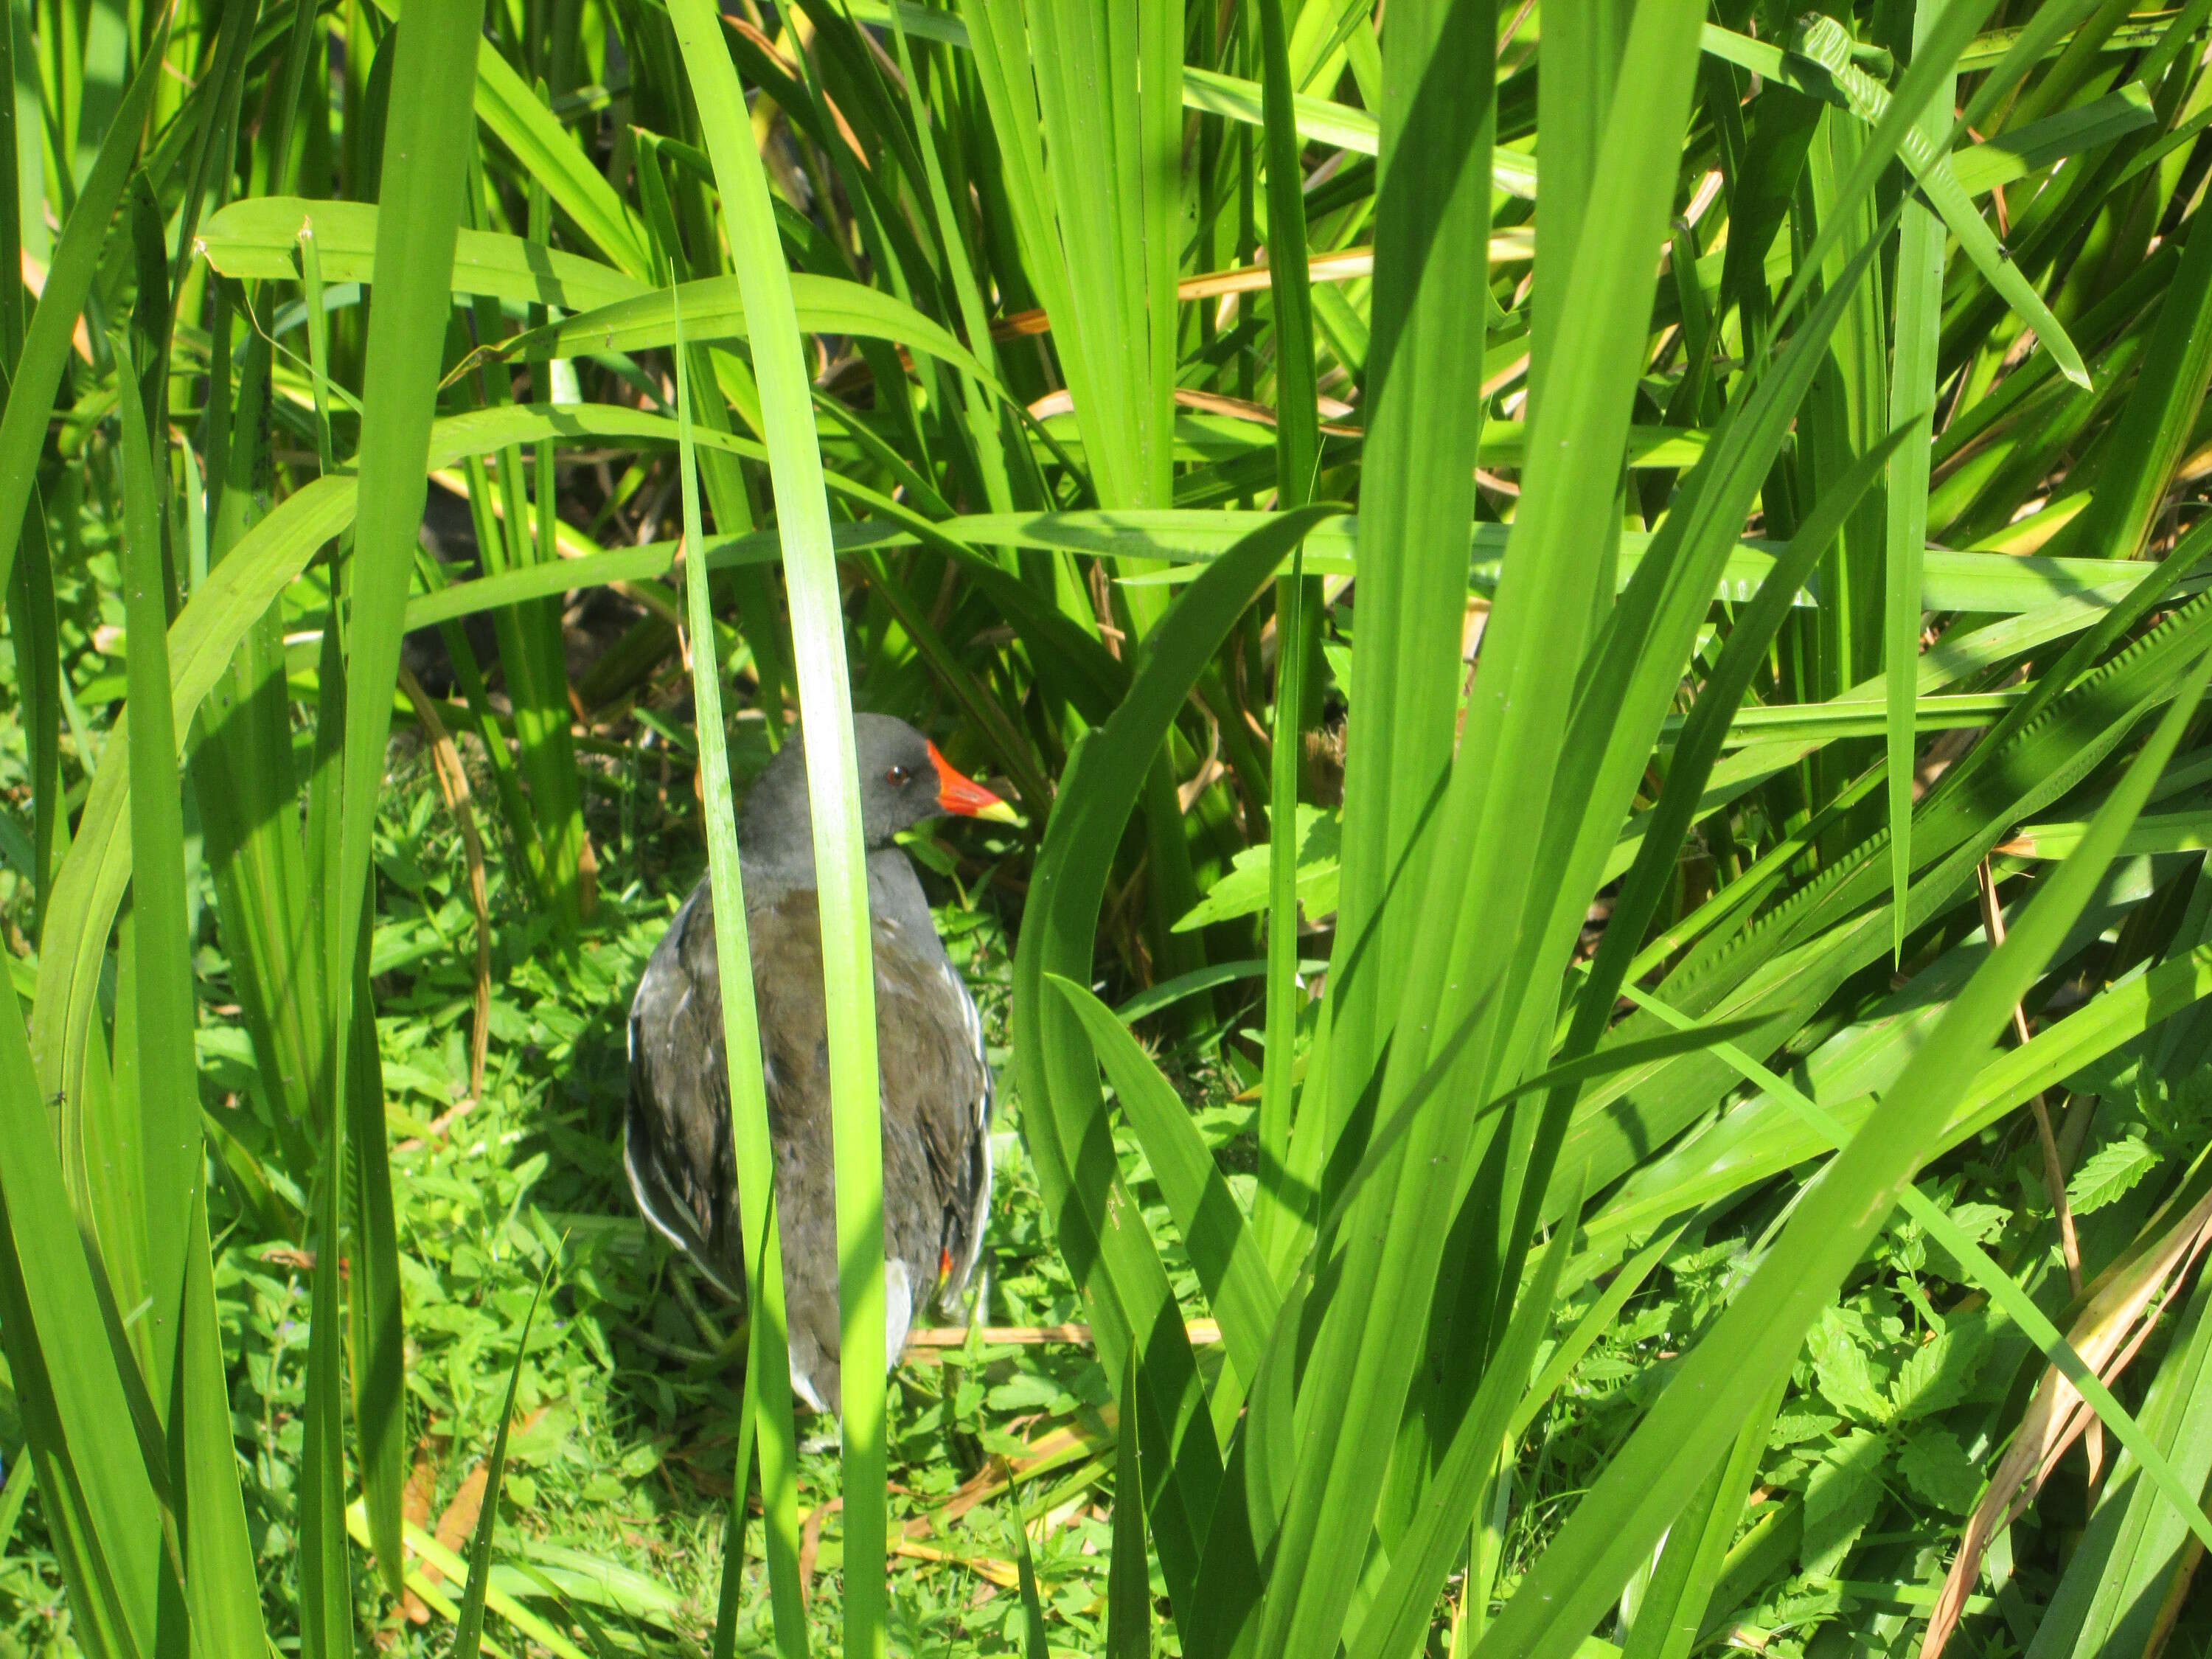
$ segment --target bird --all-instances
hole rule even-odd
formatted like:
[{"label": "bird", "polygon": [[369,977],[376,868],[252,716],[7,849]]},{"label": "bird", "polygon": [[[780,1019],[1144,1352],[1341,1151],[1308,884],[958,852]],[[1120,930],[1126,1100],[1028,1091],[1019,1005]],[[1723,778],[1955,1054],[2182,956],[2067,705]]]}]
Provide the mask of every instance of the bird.
[{"label": "bird", "polygon": [[[860,713],[854,720],[872,932],[882,1111],[887,1361],[895,1365],[908,1331],[933,1299],[955,1314],[980,1254],[989,1206],[994,1084],[975,1001],[945,953],[912,862],[893,837],[915,824],[947,814],[1018,823],[1006,801],[957,771],[921,732],[896,718]],[[795,1396],[817,1413],[835,1415],[840,1396],[840,1322],[828,1041],[811,813],[802,731],[787,741],[748,793],[739,820],[739,857],[783,1258],[790,1373]],[[722,1293],[742,1306],[747,1295],[711,891],[702,876],[649,957],[630,1009],[623,1164],[638,1211]]]}]

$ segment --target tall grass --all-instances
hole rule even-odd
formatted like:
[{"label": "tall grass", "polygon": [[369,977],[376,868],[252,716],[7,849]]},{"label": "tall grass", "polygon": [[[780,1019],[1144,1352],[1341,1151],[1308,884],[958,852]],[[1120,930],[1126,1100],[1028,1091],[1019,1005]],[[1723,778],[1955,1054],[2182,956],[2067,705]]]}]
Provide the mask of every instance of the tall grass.
[{"label": "tall grass", "polygon": [[[347,1654],[408,1571],[409,1337],[371,950],[393,715],[428,707],[489,777],[536,953],[584,982],[609,799],[652,747],[697,782],[717,914],[742,917],[728,736],[808,726],[830,1023],[842,1338],[841,1651],[894,1650],[878,1066],[850,714],[857,702],[917,718],[1025,808],[1006,1103],[1114,1402],[1109,1650],[1305,1659],[1790,1649],[1792,1607],[1866,1608],[1865,1650],[2157,1652],[2179,1623],[2207,1520],[2204,1091],[2212,892],[2205,884],[2212,288],[2208,1],[1863,0],[1800,15],[1763,0],[27,0],[0,127],[0,221],[27,283],[0,300],[0,574],[15,667],[0,900],[14,949],[0,1027],[0,1356],[79,1651]],[[787,1387],[766,1103],[741,1059],[732,1105],[753,1280],[717,1653],[732,1650],[757,1486],[776,1650],[807,1651],[797,1425]],[[217,1267],[261,1246],[310,1263],[296,1561],[265,1583],[247,1538]],[[1598,1445],[1568,1446],[1576,1368],[1644,1285],[1725,1261]],[[455,1643],[604,1644],[556,1602],[494,1586],[501,1428]],[[1251,1121],[1210,1139],[1160,1060],[1211,1043],[1253,1080]],[[477,560],[443,567],[416,544],[429,491],[464,495]],[[253,1082],[229,1104],[192,1055],[218,1021],[245,1031]],[[404,635],[437,629],[453,690],[397,703]],[[606,590],[618,633],[573,669],[562,606]],[[2079,1538],[2031,1547],[2017,1516],[2067,1482]],[[120,647],[64,622],[57,590],[114,599]],[[1063,1647],[1024,1539],[1030,1652]],[[750,998],[729,997],[727,1052],[757,1054]],[[1154,987],[1137,1033],[1110,1003]]]}]

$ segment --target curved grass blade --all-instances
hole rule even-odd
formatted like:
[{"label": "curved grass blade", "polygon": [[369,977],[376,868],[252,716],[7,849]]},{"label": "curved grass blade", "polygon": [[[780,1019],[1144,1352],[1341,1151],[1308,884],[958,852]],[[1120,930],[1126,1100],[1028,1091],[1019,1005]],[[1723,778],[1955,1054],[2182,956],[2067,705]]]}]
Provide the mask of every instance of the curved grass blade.
[{"label": "curved grass blade", "polygon": [[0,1138],[9,1152],[0,1162],[0,1329],[27,1438],[24,1454],[38,1473],[44,1519],[63,1574],[80,1641],[99,1656],[151,1655],[155,1650],[163,1522],[137,1436],[115,1431],[133,1416],[106,1326],[11,985],[0,1001]]},{"label": "curved grass blade", "polygon": [[1251,1231],[1182,1099],[1143,1051],[1119,1018],[1085,988],[1055,973],[1046,980],[1074,1012],[1141,1143],[1217,1316],[1233,1364],[1247,1387],[1256,1378],[1264,1346],[1273,1323],[1279,1298]]},{"label": "curved grass blade", "polygon": [[[477,356],[528,362],[580,356],[591,351],[635,351],[668,345],[672,341],[674,307],[681,302],[686,337],[697,343],[747,339],[749,332],[738,277],[726,276],[701,277],[611,303],[537,327],[478,351]],[[927,355],[953,366],[1000,398],[1008,396],[995,375],[949,331],[896,296],[844,279],[794,271],[790,276],[793,311],[804,332],[881,339]]]},{"label": "curved grass blade", "polygon": [[1267,523],[1206,568],[1164,617],[1121,707],[1072,754],[1039,855],[1014,969],[1015,1079],[1025,1108],[1021,1123],[1060,1249],[1085,1297],[1102,1358],[1118,1376],[1133,1348],[1139,1353],[1138,1396],[1121,1409],[1141,1415],[1143,1444],[1160,1450],[1141,1460],[1151,1533],[1179,1620],[1195,1618],[1200,1559],[1221,1469],[1185,1328],[1152,1240],[1140,1230],[1109,1224],[1109,1215],[1133,1202],[1115,1169],[1096,1063],[1073,1009],[1046,990],[1046,975],[1088,980],[1108,871],[1156,752],[1210,656],[1288,552],[1330,509],[1316,506]]}]

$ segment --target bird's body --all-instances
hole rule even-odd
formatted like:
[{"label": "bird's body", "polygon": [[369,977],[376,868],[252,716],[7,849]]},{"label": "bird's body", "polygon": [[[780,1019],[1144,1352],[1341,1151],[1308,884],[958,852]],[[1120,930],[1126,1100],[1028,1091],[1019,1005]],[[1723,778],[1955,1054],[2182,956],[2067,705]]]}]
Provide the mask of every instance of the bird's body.
[{"label": "bird's body", "polygon": [[[941,945],[914,866],[890,835],[918,819],[995,799],[951,771],[921,736],[898,722],[860,716],[859,732],[882,1096],[887,1354],[895,1361],[908,1328],[935,1296],[953,1306],[974,1268],[988,1209],[993,1082],[975,1006]],[[794,741],[755,787],[740,824],[740,864],[775,1170],[793,1388],[817,1411],[835,1411],[839,1395],[839,1309],[828,1042],[819,925],[802,763]],[[640,1211],[731,1297],[743,1301],[745,1282],[711,891],[702,878],[651,957],[630,1012],[630,1098],[625,1128],[625,1164]]]}]

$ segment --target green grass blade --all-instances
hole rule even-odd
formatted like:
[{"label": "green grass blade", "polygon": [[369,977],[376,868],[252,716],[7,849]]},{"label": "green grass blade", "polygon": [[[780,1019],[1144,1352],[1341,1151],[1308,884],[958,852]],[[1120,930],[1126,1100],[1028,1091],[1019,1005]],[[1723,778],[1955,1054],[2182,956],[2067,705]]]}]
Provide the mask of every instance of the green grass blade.
[{"label": "green grass blade", "polygon": [[109,220],[121,199],[138,153],[140,137],[154,94],[162,79],[166,21],[119,101],[92,167],[84,178],[53,253],[43,294],[30,319],[9,383],[5,410],[0,413],[0,593],[8,591],[58,383],[70,349],[72,335],[94,283],[106,246]]},{"label": "green grass blade", "polygon": [[1372,1075],[1389,1033],[1396,970],[1415,925],[1408,894],[1424,875],[1425,816],[1446,773],[1457,711],[1465,599],[1459,545],[1474,515],[1473,472],[1480,444],[1490,199],[1487,181],[1494,118],[1495,7],[1432,0],[1397,11],[1384,40],[1381,190],[1376,209],[1376,273],[1361,509],[1368,547],[1389,551],[1364,572],[1360,688],[1347,728],[1343,885],[1328,994],[1331,1041],[1326,1086],[1304,1109],[1319,1113],[1317,1153],[1324,1167]]},{"label": "green grass blade", "polygon": [[841,1364],[846,1567],[845,1650],[855,1659],[877,1659],[887,1644],[884,1392],[886,1326],[883,1248],[882,1133],[871,939],[842,605],[810,392],[784,257],[759,152],[742,117],[745,106],[718,18],[705,0],[680,0],[669,12],[694,90],[751,333],[780,525],[806,750],[828,1013],[842,1326]]},{"label": "green grass blade", "polygon": [[160,1510],[135,1436],[116,1431],[132,1414],[119,1376],[17,1010],[0,1021],[0,1139],[10,1151],[0,1162],[0,1218],[9,1229],[0,1303],[11,1377],[23,1410],[28,1454],[40,1475],[44,1513],[61,1563],[81,1640],[100,1655],[150,1655],[154,1650],[157,1588],[162,1571]]},{"label": "green grass blade", "polygon": [[[1133,1414],[1121,1426],[1116,1438],[1111,1554],[1109,1579],[1106,1659],[1152,1659],[1153,1615],[1139,1461],[1140,1450],[1137,1420]],[[1137,1356],[1133,1349],[1124,1376],[1121,1399],[1135,1398]]]},{"label": "green grass blade", "polygon": [[379,1572],[391,1595],[403,1590],[402,1516],[406,1468],[404,1336],[395,1212],[386,1127],[386,1097],[370,981],[369,946],[373,924],[364,918],[352,1000],[353,1034],[346,1049],[350,1252],[347,1280],[351,1395],[359,1469]]},{"label": "green grass blade", "polygon": [[[1886,755],[1894,908],[1893,954],[1901,958],[1904,948],[1904,896],[1911,878],[1911,828],[1916,732],[1912,718],[1922,623],[1922,562],[1927,524],[1929,450],[1938,371],[1946,234],[1941,216],[1917,200],[1904,205],[1892,303],[1894,333],[1888,406],[1893,422],[1902,417],[1916,441],[1906,441],[1890,464],[1886,526],[1884,658],[1887,691]],[[1956,76],[1941,77],[1915,125],[1915,132],[1930,146],[1942,138],[1954,103]],[[1915,51],[1928,43],[1942,13],[1942,0],[1921,0],[1913,15]]]},{"label": "green grass blade", "polygon": [[[1392,1557],[1389,1575],[1366,1615],[1346,1644],[1348,1659],[1411,1659],[1422,1650],[1431,1614],[1456,1552],[1468,1534],[1480,1496],[1497,1462],[1504,1434],[1534,1368],[1540,1344],[1550,1328],[1556,1309],[1559,1283],[1577,1231],[1571,1220],[1559,1227],[1538,1263],[1510,1323],[1488,1361],[1480,1389],[1457,1426],[1416,1519]],[[1580,1210],[1579,1194],[1566,1212],[1571,1217]]]},{"label": "green grass blade", "polygon": [[[193,1058],[194,996],[187,935],[182,817],[167,645],[169,595],[161,533],[166,465],[158,472],[139,399],[128,394],[118,401],[125,479],[126,520],[122,558],[126,625],[141,643],[128,659],[132,870],[138,1127],[148,1291],[153,1301],[140,1327],[150,1395],[166,1413],[177,1355],[188,1242],[204,1170],[198,1083]],[[119,330],[112,343],[125,381],[136,381],[131,341]]]},{"label": "green grass blade", "polygon": [[717,1617],[710,1653],[713,1659],[735,1659],[736,1626],[744,1581],[748,1522],[747,1498],[751,1489],[758,1441],[759,1398],[756,1390],[744,1390],[733,1470],[732,1490],[724,1534],[724,1559],[717,1600]]},{"label": "green grass blade", "polygon": [[1784,1392],[1778,1382],[1744,1422],[1728,1458],[1715,1468],[1669,1531],[1659,1560],[1638,1609],[1621,1659],[1686,1659],[1702,1630],[1713,1589],[1722,1571]]},{"label": "green grass blade", "polygon": [[[1312,652],[1308,637],[1320,622],[1317,592],[1310,593],[1296,557],[1291,574],[1277,586],[1277,683],[1272,743],[1269,820],[1274,879],[1269,910],[1265,1066],[1259,1139],[1262,1175],[1254,1218],[1268,1253],[1307,1203],[1287,1188],[1291,1131],[1291,1071],[1297,1009],[1304,1000],[1297,970],[1297,911],[1294,865],[1299,779],[1303,765]],[[1270,293],[1273,303],[1276,364],[1277,507],[1292,508],[1310,501],[1320,453],[1305,211],[1284,0],[1253,0],[1260,27],[1265,122]]]},{"label": "green grass blade", "polygon": [[1024,1659],[1051,1659],[1046,1624],[1028,1530],[1029,1522],[1026,1502],[1017,1482],[1013,1490],[1014,1506],[1013,1524],[1018,1593],[1022,1607],[1024,1631],[1021,1651]]},{"label": "green grass blade", "polygon": [[[449,307],[449,282],[469,133],[465,100],[481,30],[482,10],[466,0],[417,0],[398,33],[380,189],[375,257],[378,298],[368,325],[357,471],[362,489],[348,580],[343,744],[337,822],[310,826],[337,846],[335,879],[326,891],[325,983],[328,987],[333,1110],[322,1173],[323,1220],[312,1342],[324,1367],[310,1411],[329,1414],[316,1449],[313,1526],[322,1547],[310,1550],[302,1583],[309,1589],[310,1654],[334,1655],[350,1641],[351,1598],[345,1586],[343,1461],[338,1449],[336,1362],[337,1265],[346,1164],[332,1161],[370,1057],[356,1066],[352,1052],[364,1028],[356,1011],[357,962],[362,968],[372,838],[380,799],[405,600],[424,497],[424,465]],[[397,1440],[402,1401],[395,1348],[396,1269],[388,1240],[370,1232],[362,1247],[379,1253],[377,1318],[363,1370],[379,1379],[362,1397],[381,1409],[363,1426],[371,1524],[387,1580],[398,1574],[400,1559]],[[383,1124],[362,1118],[379,1144],[355,1154],[381,1164]]]},{"label": "green grass blade", "polygon": [[[319,1079],[317,1161],[310,1197],[309,1244],[313,1252],[299,1482],[300,1506],[298,1568],[301,1651],[307,1659],[343,1659],[353,1649],[353,1579],[344,1521],[347,1482],[344,1449],[344,1293],[343,1279],[348,1118],[340,1083],[327,1073]],[[345,699],[341,687],[324,687],[320,719],[342,722]],[[336,650],[326,650],[325,662],[335,663]]]},{"label": "green grass blade", "polygon": [[1111,1214],[1133,1201],[1109,1162],[1077,1156],[1106,1130],[1097,1066],[1073,1008],[1047,991],[1046,975],[1087,981],[1096,948],[1097,926],[1112,858],[1158,750],[1206,662],[1293,545],[1326,514],[1315,507],[1266,523],[1216,562],[1181,595],[1160,626],[1121,707],[1073,756],[1046,831],[1016,958],[1013,994],[1016,1085],[1025,1103],[1021,1126],[1061,1251],[1085,1298],[1102,1358],[1118,1376],[1133,1345],[1141,1352],[1139,1397],[1122,1409],[1141,1414],[1143,1444],[1162,1451],[1142,1460],[1151,1533],[1179,1620],[1198,1617],[1198,1568],[1219,1479],[1219,1459],[1182,1319],[1152,1240],[1140,1231],[1109,1224]]},{"label": "green grass blade", "polygon": [[60,735],[62,707],[59,622],[43,505],[34,500],[27,514],[14,575],[7,592],[7,614],[15,651],[16,682],[22,702],[31,793],[33,861],[37,878],[32,914],[32,933],[40,933],[58,860],[66,850],[70,829],[62,809]]},{"label": "green grass blade", "polygon": [[1794,1358],[1806,1330],[1904,1191],[1968,1072],[2090,897],[2112,848],[2142,805],[2197,705],[2212,663],[2207,655],[2191,670],[2186,686],[2097,816],[2095,832],[2048,882],[2007,939],[1962,990],[1857,1134],[1802,1200],[1765,1261],[1704,1338],[1517,1591],[1478,1653],[1526,1659],[1565,1659],[1686,1500],[1685,1473],[1707,1465],[1762,1393]]},{"label": "green grass blade", "polygon": [[[991,0],[989,8],[1026,23],[1024,52],[1008,69],[1014,76],[1035,76],[1034,96],[1042,121],[1044,177],[1049,181],[1050,240],[1028,250],[1031,264],[1062,263],[1066,310],[1055,322],[1055,341],[1086,441],[1086,457],[1105,506],[1166,505],[1170,483],[1164,437],[1170,414],[1171,381],[1159,380],[1150,313],[1158,298],[1155,269],[1164,255],[1149,236],[1155,215],[1168,211],[1159,196],[1176,173],[1152,152],[1157,91],[1138,82],[1152,73],[1158,54],[1139,54],[1138,34],[1155,27],[1137,20],[1155,8],[1100,8],[1057,0],[1023,7]],[[1171,284],[1176,248],[1164,251]],[[1166,9],[1179,20],[1182,7],[1169,0]]]},{"label": "green grass blade", "polygon": [[1181,1099],[1116,1015],[1085,988],[1056,974],[1047,981],[1074,1012],[1138,1136],[1224,1331],[1232,1364],[1249,1386],[1257,1377],[1261,1353],[1274,1322],[1278,1297],[1247,1221]]},{"label": "green grass blade", "polygon": [[1545,186],[1538,197],[1534,224],[1538,244],[1531,296],[1529,406],[1540,404],[1565,312],[1567,287],[1586,216],[1605,124],[1622,64],[1631,9],[1620,0],[1596,0],[1595,3],[1571,9],[1545,30],[1537,66],[1543,122]]},{"label": "green grass blade", "polygon": [[240,1468],[210,1258],[204,1183],[195,1203],[186,1253],[178,1400],[172,1412],[173,1474],[189,1497],[184,1544],[195,1641],[204,1653],[258,1655],[269,1650],[252,1549],[240,1485]]},{"label": "green grass blade", "polygon": [[[1557,890],[1541,931],[1525,940],[1508,980],[1538,973],[1546,952],[1558,953],[1582,921],[1574,895],[1601,885],[1606,860],[1617,847],[1613,802],[1626,802],[1646,763],[1706,614],[1728,544],[1751,507],[1759,478],[1769,476],[1788,428],[1826,361],[1838,324],[1859,306],[1859,283],[1874,256],[1864,247],[1767,370],[1742,387],[1705,457],[1689,476],[1607,622],[1579,686],[1566,744],[1549,785],[1562,799],[1607,802],[1603,810],[1549,817],[1540,859],[1561,873],[1538,881]],[[1568,1099],[1556,1093],[1545,1107],[1522,1181],[1523,1209],[1515,1232],[1528,1237],[1535,1220],[1527,1205],[1551,1188],[1553,1165],[1567,1126]],[[1603,946],[1569,1036],[1570,1052],[1581,1052],[1598,1042],[1621,959]],[[1803,526],[1815,545],[1829,542],[1877,473],[1878,461],[1846,474]],[[1806,550],[1794,544],[1746,617],[1771,630],[1806,572]],[[1607,930],[1615,952],[1642,933],[1658,900],[1655,864],[1640,872],[1621,894],[1622,928]],[[1734,712],[1734,701],[1708,704],[1699,697],[1698,731],[1677,746],[1678,767],[1686,781],[1711,763],[1703,745]],[[1542,1043],[1551,1012],[1534,1000],[1523,1006],[1509,1066]],[[1747,678],[1755,664],[1756,629],[1725,668]],[[1520,1243],[1510,1246],[1505,1283],[1517,1279]],[[1686,806],[1702,790],[1684,788],[1674,806]],[[1727,672],[1717,665],[1712,680],[1728,686]]]},{"label": "green grass blade", "polygon": [[[701,747],[702,804],[716,919],[715,946],[732,1116],[732,1145],[739,1182],[750,1316],[745,1397],[756,1426],[778,1654],[805,1659],[807,1635],[798,1565],[797,1449],[788,1367],[784,1273],[772,1174],[775,1164],[766,1097],[726,747],[710,739]],[[701,545],[703,537],[691,440],[690,379],[685,352],[676,355],[682,458],[683,514],[687,545]],[[693,684],[696,728],[710,736],[725,731],[717,653],[702,645],[693,651]],[[696,566],[687,568],[685,604],[695,642],[714,639],[710,594]]]},{"label": "green grass blade", "polygon": [[483,1495],[468,1553],[469,1570],[450,1651],[451,1659],[477,1659],[481,1649],[486,1598],[491,1568],[491,1553],[508,1443],[520,1385],[537,1313],[552,1276],[556,1261],[549,1256],[522,1322],[493,1443],[485,1462]]}]

